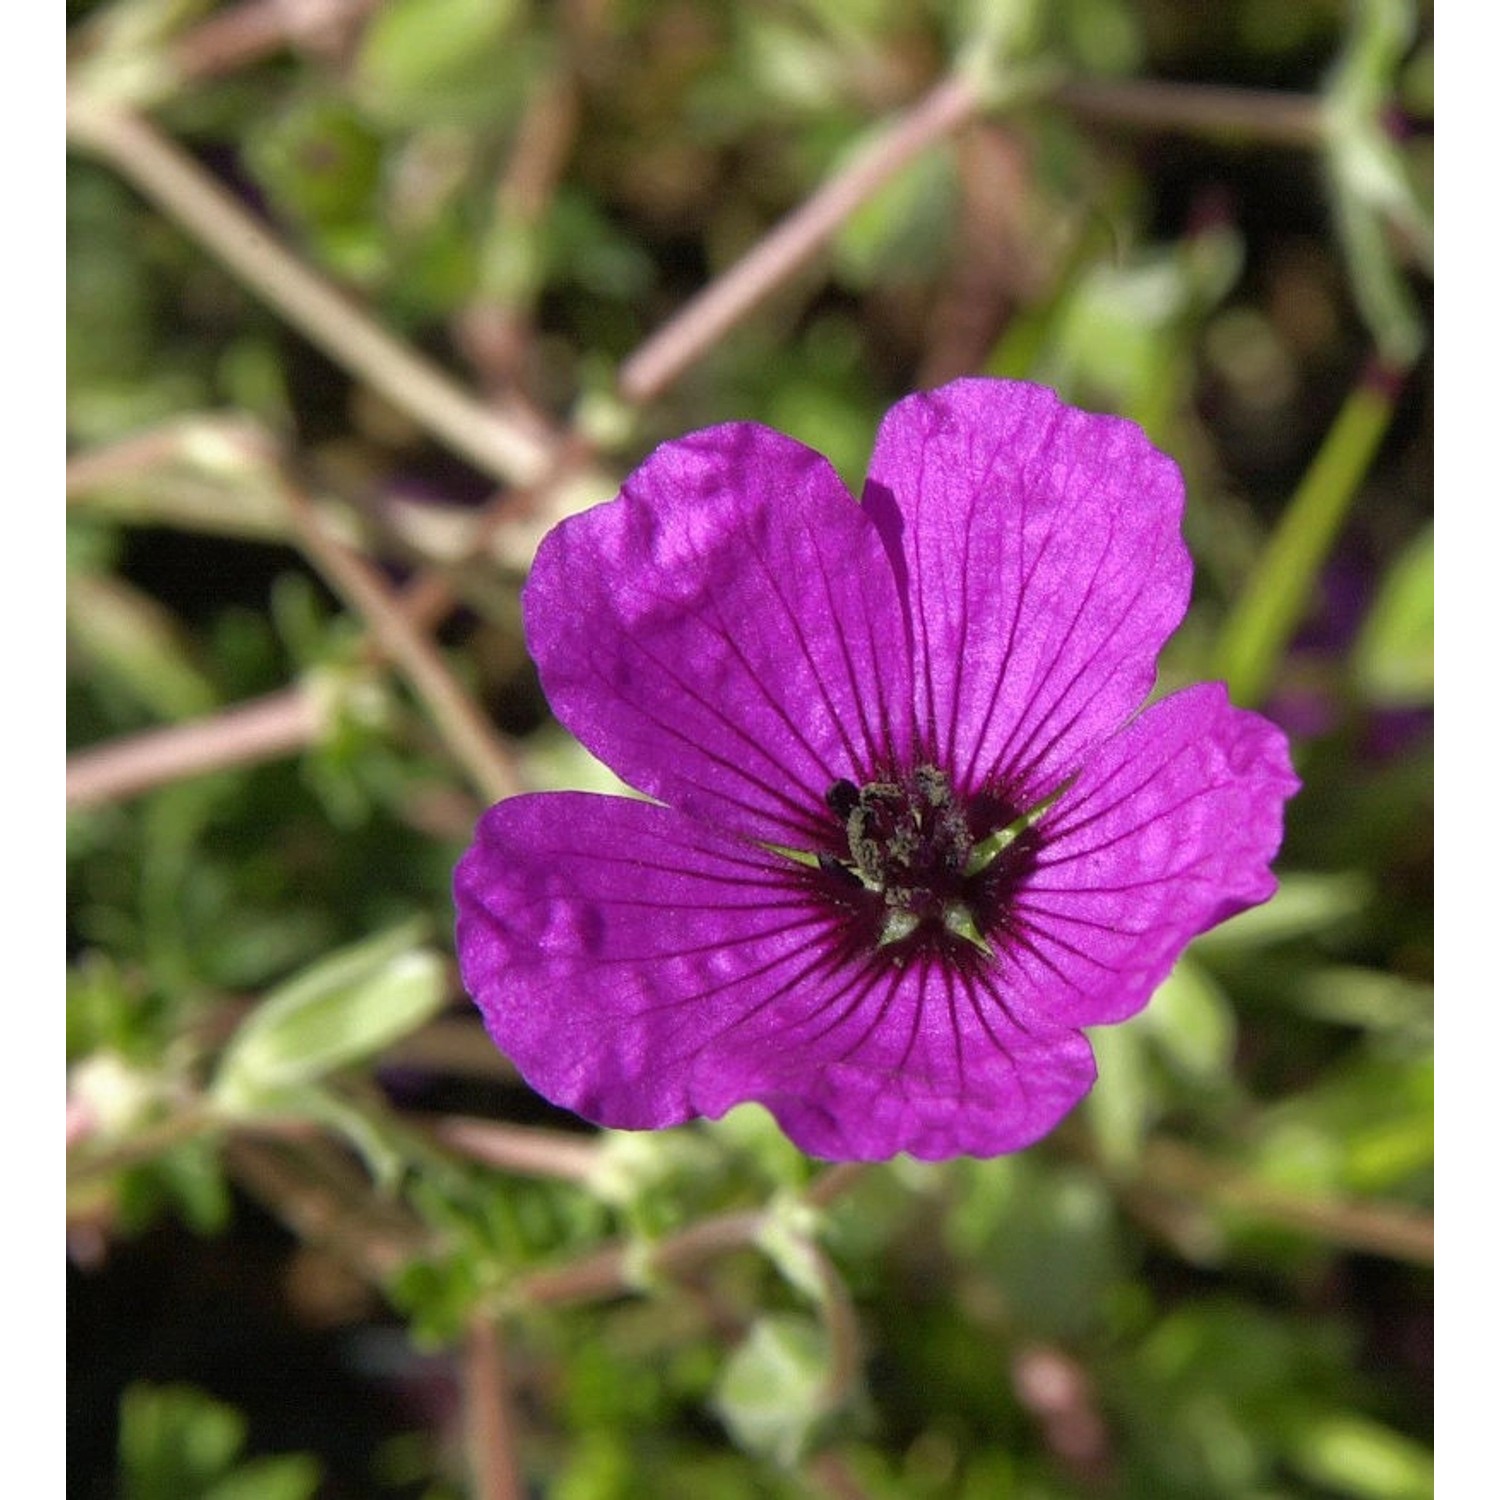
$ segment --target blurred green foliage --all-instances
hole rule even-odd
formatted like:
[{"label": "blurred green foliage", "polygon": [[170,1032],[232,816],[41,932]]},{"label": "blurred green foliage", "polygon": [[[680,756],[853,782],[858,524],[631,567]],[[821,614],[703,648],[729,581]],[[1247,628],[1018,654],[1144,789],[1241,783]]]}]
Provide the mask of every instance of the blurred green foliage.
[{"label": "blurred green foliage", "polygon": [[125,1500],[308,1500],[318,1491],[319,1465],[305,1454],[238,1462],[246,1437],[246,1422],[235,1410],[188,1387],[157,1387],[137,1383],[126,1392],[121,1403],[120,1442],[121,1493]]},{"label": "blurred green foliage", "polygon": [[[1163,686],[1220,672],[1290,730],[1305,791],[1291,806],[1278,897],[1202,939],[1139,1019],[1095,1034],[1101,1083],[1056,1136],[1016,1159],[881,1166],[819,1202],[816,1174],[756,1107],[659,1137],[585,1133],[529,1095],[486,1041],[446,962],[450,872],[481,804],[439,722],[301,551],[289,484],[399,584],[454,558],[489,483],[311,342],[295,313],[253,294],[93,149],[68,164],[68,739],[75,753],[249,705],[305,726],[280,748],[88,799],[69,813],[68,1055],[78,1493],[201,1497],[477,1493],[460,1431],[476,1319],[504,1322],[515,1462],[532,1493],[581,1500],[658,1496],[1412,1500],[1431,1492],[1432,839],[1433,539],[1430,521],[1431,8],[1401,0],[1069,0],[1054,5],[812,0],[724,8],[681,0],[353,0],[300,23],[298,7],[69,0],[73,88],[140,107],[370,323],[418,347],[505,413],[585,429],[614,476],[662,438],[727,418],[764,420],[822,449],[857,487],[880,413],[906,390],[972,371],[1026,377],[1142,423],[1185,469],[1198,593],[1163,662]],[[622,361],[956,63],[984,57],[1003,108],[919,155],[654,401],[633,409],[614,387]],[[448,670],[499,728],[533,786],[616,786],[548,720],[519,632],[520,541],[506,563],[454,569],[457,604],[433,629]],[[1281,92],[1304,107],[1292,140],[1241,116],[1184,123],[1165,84]],[[473,1119],[503,1128],[501,1160],[439,1128]],[[1127,113],[1067,85],[1123,88]]]}]

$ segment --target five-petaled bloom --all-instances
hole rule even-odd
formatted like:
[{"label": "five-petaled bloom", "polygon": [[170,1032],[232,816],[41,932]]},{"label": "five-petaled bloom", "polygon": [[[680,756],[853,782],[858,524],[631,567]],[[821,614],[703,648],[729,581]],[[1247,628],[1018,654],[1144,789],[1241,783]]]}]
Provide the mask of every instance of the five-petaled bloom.
[{"label": "five-petaled bloom", "polygon": [[562,522],[543,542],[523,598],[528,641],[554,712],[588,749],[652,801],[570,793],[517,796],[489,810],[457,872],[458,954],[493,1039],[541,1094],[599,1124],[656,1128],[759,1100],[804,1151],[833,1160],[993,1155],[1030,1145],[1079,1101],[1096,1077],[1083,1026],[1122,1020],[1141,1009],[1194,935],[1270,895],[1284,802],[1297,788],[1283,735],[1260,716],[1231,707],[1221,684],[1186,688],[1144,709],[1159,650],[1186,610],[1192,568],[1181,538],[1179,471],[1128,421],[1074,411],[1040,386],[972,378],[902,400],[886,415],[859,503],[820,454],[759,424],[724,424],[658,447],[611,502]]}]

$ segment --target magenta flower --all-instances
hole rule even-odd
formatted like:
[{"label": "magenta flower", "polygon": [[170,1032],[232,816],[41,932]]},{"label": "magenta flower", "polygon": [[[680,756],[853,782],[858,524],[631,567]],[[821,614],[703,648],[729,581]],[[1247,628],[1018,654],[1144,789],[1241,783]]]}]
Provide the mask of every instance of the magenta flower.
[{"label": "magenta flower", "polygon": [[834,1160],[998,1154],[1035,1142],[1089,1091],[1096,1068],[1081,1026],[1120,1021],[1142,1008],[1191,937],[1271,894],[1284,802],[1296,789],[1284,736],[1262,717],[1231,707],[1221,684],[1187,688],[1143,710],[1160,648],[1185,611],[1192,567],[1180,536],[1179,471],[1130,422],[1073,411],[1039,386],[970,378],[899,402],[884,420],[860,504],[819,454],[759,424],[729,423],[660,446],[609,503],[563,522],[543,542],[524,596],[528,642],[555,713],[583,744],[653,802],[583,794],[528,794],[491,808],[456,873],[459,962],[493,1039],[543,1096],[605,1126],[656,1128],[759,1100],[805,1152]]}]

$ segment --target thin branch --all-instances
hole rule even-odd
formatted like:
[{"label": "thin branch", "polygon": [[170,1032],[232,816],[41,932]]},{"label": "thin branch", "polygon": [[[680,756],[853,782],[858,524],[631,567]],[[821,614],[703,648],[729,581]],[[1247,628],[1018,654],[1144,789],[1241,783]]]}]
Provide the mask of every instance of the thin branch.
[{"label": "thin branch", "polygon": [[112,166],[224,264],[232,273],[335,361],[364,380],[477,467],[505,482],[534,484],[548,468],[552,444],[478,402],[443,370],[393,337],[341,291],[302,263],[186,153],[142,116],[107,102],[75,96],[67,104],[68,140]]},{"label": "thin branch", "polygon": [[[636,1272],[672,1277],[728,1251],[752,1246],[776,1210],[755,1209],[732,1211],[706,1218],[651,1245],[641,1257],[635,1244],[623,1241],[602,1247],[562,1266],[541,1268],[521,1276],[507,1291],[520,1304],[543,1305],[604,1300],[637,1290]],[[863,1175],[866,1164],[845,1164],[828,1169],[804,1191],[803,1200],[816,1207],[825,1207]]]},{"label": "thin branch", "polygon": [[978,81],[963,73],[948,76],[912,108],[894,120],[841,170],[777,225],[742,258],[699,293],[626,361],[619,374],[619,390],[627,401],[644,405],[657,397],[729,329],[821,249],[855,210],[924,150],[972,118],[980,108],[982,92]]},{"label": "thin branch", "polygon": [[820,1312],[829,1340],[829,1361],[828,1372],[817,1398],[823,1409],[830,1412],[838,1410],[847,1402],[862,1369],[859,1325],[852,1301],[842,1276],[824,1249],[814,1241],[805,1238],[803,1247],[813,1261],[821,1291]]},{"label": "thin branch", "polygon": [[491,275],[468,306],[459,315],[458,328],[465,350],[485,378],[493,384],[511,384],[516,378],[530,337],[533,308],[542,286],[527,269],[515,275],[515,261],[530,266],[530,246],[549,208],[575,143],[580,119],[579,89],[570,68],[563,62],[535,83],[518,125],[511,154],[493,196],[490,219],[484,231],[485,240],[497,248],[503,243],[519,253],[498,257],[513,270],[501,279]]},{"label": "thin branch", "polygon": [[150,1162],[179,1146],[204,1137],[222,1127],[210,1109],[200,1102],[192,1102],[175,1113],[141,1129],[121,1140],[99,1146],[88,1136],[70,1144],[68,1166],[70,1186],[111,1177],[120,1172]]},{"label": "thin branch", "polygon": [[506,1172],[586,1182],[598,1165],[600,1151],[596,1141],[559,1131],[510,1125],[483,1119],[452,1116],[422,1122],[422,1126],[436,1142],[459,1154]]},{"label": "thin branch", "polygon": [[[376,572],[340,543],[320,516],[312,530],[321,546],[339,548],[340,562],[326,554],[327,566],[341,568],[358,594],[374,631],[374,617],[389,603],[387,630],[401,633],[408,656],[401,659],[375,629],[366,654],[373,665],[387,656],[418,664],[412,669],[430,684],[429,705],[446,726],[437,702],[466,735],[470,766],[486,766],[484,786],[519,786],[518,779],[494,774],[503,746],[424,640],[422,632],[436,627],[458,600],[452,581],[453,571],[487,552],[496,536],[508,526],[536,528],[536,510],[592,460],[593,448],[582,436],[570,435],[552,452],[546,473],[535,487],[508,492],[478,515],[463,555],[447,566],[427,568],[398,593],[387,590]],[[116,801],[183,778],[293,754],[316,742],[328,725],[315,696],[304,687],[292,687],[210,717],[128,736],[72,755],[68,761],[67,805],[81,807]],[[206,422],[201,424],[171,424],[75,457],[67,466],[70,491],[82,493],[148,472],[212,438],[235,444],[273,476],[281,512],[310,546],[309,509],[295,510],[295,494],[279,467],[275,441],[251,424]]]},{"label": "thin branch", "polygon": [[871,1492],[864,1487],[844,1457],[833,1449],[826,1449],[810,1457],[804,1466],[804,1473],[810,1484],[829,1496],[831,1500],[872,1500]]},{"label": "thin branch", "polygon": [[816,1208],[825,1208],[849,1191],[871,1172],[873,1164],[868,1162],[842,1162],[826,1168],[802,1193],[803,1201]]},{"label": "thin branch", "polygon": [[380,1287],[427,1245],[422,1228],[389,1210],[378,1217],[361,1205],[372,1203],[367,1190],[361,1183],[362,1202],[355,1202],[350,1185],[338,1183],[316,1164],[312,1141],[293,1151],[287,1145],[256,1142],[237,1134],[226,1140],[224,1158],[235,1179],[290,1229],[301,1241],[326,1247],[372,1285]]},{"label": "thin branch", "polygon": [[535,1306],[604,1300],[638,1290],[635,1272],[639,1268],[648,1274],[673,1275],[728,1251],[751,1246],[767,1220],[763,1209],[730,1212],[706,1218],[659,1241],[640,1256],[635,1245],[624,1241],[606,1245],[562,1266],[539,1269],[520,1276],[507,1291],[518,1303]]},{"label": "thin branch", "polygon": [[323,717],[311,693],[301,686],[277,691],[205,718],[146,731],[69,755],[66,772],[66,803],[69,808],[83,808],[115,802],[185,778],[293,754],[315,743],[325,728]]},{"label": "thin branch", "polygon": [[248,0],[214,14],[179,37],[171,46],[172,65],[177,77],[187,82],[197,82],[231,73],[287,46],[307,45],[320,49],[336,43],[361,18],[376,7],[378,0],[265,0]]},{"label": "thin branch", "polygon": [[517,1473],[515,1429],[505,1365],[502,1331],[498,1323],[480,1315],[470,1323],[463,1360],[465,1429],[475,1500],[520,1500],[523,1490]]},{"label": "thin branch", "polygon": [[926,325],[926,346],[915,383],[922,388],[934,387],[981,368],[1017,307],[1038,299],[1043,282],[1041,249],[1022,222],[1026,206],[1035,200],[1032,166],[1018,138],[1000,125],[986,122],[964,131],[955,143],[959,200],[953,252]]},{"label": "thin branch", "polygon": [[602,1301],[627,1294],[636,1288],[628,1272],[630,1262],[627,1246],[617,1241],[559,1266],[541,1268],[522,1275],[508,1287],[506,1301],[521,1306],[541,1306]]},{"label": "thin branch", "polygon": [[259,445],[259,429],[239,418],[219,416],[179,418],[69,456],[65,470],[65,492],[68,500],[137,479],[167,464],[180,461],[196,448],[201,453],[211,442],[220,441],[232,448],[242,448],[249,454]]},{"label": "thin branch", "polygon": [[521,791],[522,783],[509,750],[447,666],[437,648],[408,618],[396,594],[371,564],[334,537],[311,500],[289,481],[285,492],[293,524],[306,553],[338,594],[362,616],[384,653],[400,668],[440,729],[447,746],[466,769],[476,787],[491,802]]},{"label": "thin branch", "polygon": [[1312,95],[1149,80],[1078,80],[1058,85],[1051,97],[1086,120],[1150,130],[1178,132],[1257,146],[1268,145],[1304,149],[1322,146],[1327,131],[1322,100]]},{"label": "thin branch", "polygon": [[1207,1157],[1176,1141],[1158,1138],[1146,1143],[1141,1162],[1140,1185],[1210,1200],[1225,1208],[1241,1211],[1347,1248],[1423,1265],[1433,1264],[1435,1239],[1432,1215],[1405,1205],[1311,1196],[1274,1187]]}]

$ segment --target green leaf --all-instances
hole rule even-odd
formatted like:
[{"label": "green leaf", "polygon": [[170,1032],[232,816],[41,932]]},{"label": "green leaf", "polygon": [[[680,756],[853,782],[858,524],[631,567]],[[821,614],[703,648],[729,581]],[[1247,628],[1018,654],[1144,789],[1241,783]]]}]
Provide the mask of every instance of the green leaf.
[{"label": "green leaf", "polygon": [[947,1223],[954,1251],[982,1266],[1003,1301],[1007,1315],[1018,1330],[1041,1338],[1070,1340],[1084,1336],[1102,1320],[1106,1301],[1120,1274],[1118,1232],[1111,1198],[1096,1174],[1052,1165],[1034,1156],[1023,1155],[954,1164],[954,1208]]},{"label": "green leaf", "polygon": [[203,1500],[309,1500],[317,1493],[321,1476],[320,1464],[312,1455],[295,1454],[255,1460],[245,1464],[213,1485],[203,1496]]},{"label": "green leaf", "polygon": [[1150,1037],[1171,1065],[1184,1076],[1197,1082],[1210,1082],[1227,1076],[1232,1060],[1236,1031],[1233,1010],[1226,995],[1191,957],[1183,956],[1156,993],[1137,1024]]},{"label": "green leaf", "polygon": [[1044,355],[1040,350],[1032,375],[1072,399],[1103,404],[1139,422],[1148,432],[1160,433],[1180,406],[1190,368],[1189,339],[1208,310],[1218,305],[1237,280],[1243,261],[1243,247],[1237,234],[1223,227],[1205,230],[1179,245],[1141,250],[1123,259],[1099,258],[1081,272],[1056,307]]},{"label": "green leaf", "polygon": [[518,69],[518,56],[530,51],[517,45],[516,33],[523,8],[516,0],[388,0],[365,27],[355,70],[356,96],[373,119],[402,126],[473,121],[515,112],[523,93],[524,74]]},{"label": "green leaf", "polygon": [[374,218],[382,164],[380,138],[346,102],[325,96],[302,96],[255,129],[248,148],[250,165],[278,208],[317,230],[341,224],[356,224]]},{"label": "green leaf", "polygon": [[828,1376],[829,1351],[823,1330],[810,1319],[788,1315],[771,1315],[759,1319],[724,1368],[713,1403],[735,1441],[748,1452],[790,1466],[805,1452],[811,1436],[824,1414],[821,1394]]},{"label": "green leaf", "polygon": [[1359,1500],[1429,1500],[1434,1492],[1434,1466],[1432,1453],[1405,1435],[1361,1415],[1347,1412],[1330,1416],[1314,1424],[1293,1450],[1291,1462],[1305,1477],[1324,1489]]},{"label": "green leaf", "polygon": [[1374,895],[1373,885],[1362,871],[1325,874],[1291,874],[1282,876],[1276,893],[1269,902],[1239,914],[1195,940],[1194,951],[1201,954],[1239,953],[1324,932],[1363,912]]},{"label": "green leaf", "polygon": [[1145,1059],[1144,1034],[1137,1026],[1121,1025],[1092,1028],[1088,1036],[1097,1060],[1098,1080],[1084,1101],[1085,1113],[1105,1164],[1118,1170],[1132,1166],[1139,1158],[1144,1139],[1153,1119],[1155,1092],[1152,1088]]},{"label": "green leaf", "polygon": [[757,1245],[767,1256],[787,1282],[815,1304],[822,1304],[830,1295],[816,1252],[815,1239],[818,1227],[818,1212],[800,1198],[789,1194],[779,1194],[772,1202],[768,1209],[765,1223],[756,1238]]},{"label": "green leaf", "polygon": [[929,274],[931,266],[946,255],[950,240],[956,191],[955,168],[950,151],[932,151],[916,158],[850,217],[834,242],[834,254],[842,279],[860,289],[894,278]]},{"label": "green leaf", "polygon": [[320,1466],[315,1458],[301,1454],[257,1459],[236,1467],[235,1462],[245,1442],[247,1423],[238,1411],[189,1386],[154,1386],[138,1383],[128,1388],[121,1400],[119,1450],[121,1493],[125,1500],[271,1500],[310,1500],[320,1485]]},{"label": "green leaf", "polygon": [[78,573],[68,579],[66,605],[69,648],[81,667],[119,683],[134,700],[160,719],[183,719],[207,713],[216,703],[212,686],[193,660],[185,634],[167,609],[118,578]]},{"label": "green leaf", "polygon": [[188,1142],[156,1158],[149,1169],[158,1175],[168,1196],[187,1224],[198,1233],[206,1235],[222,1232],[229,1222],[232,1211],[232,1200],[215,1144],[207,1139]]},{"label": "green leaf", "polygon": [[1431,1043],[1434,1021],[1434,990],[1430,983],[1377,969],[1355,966],[1331,966],[1310,970],[1295,988],[1292,998],[1304,1013],[1334,1024],[1360,1028],[1378,1034],[1389,1034],[1406,1045],[1417,1046]]},{"label": "green leaf", "polygon": [[1431,1052],[1371,1041],[1309,1088],[1267,1109],[1257,1123],[1254,1150],[1256,1176],[1280,1189],[1311,1194],[1389,1194],[1430,1192],[1434,1147],[1434,1070]]},{"label": "green leaf", "polygon": [[1373,703],[1388,707],[1420,706],[1432,703],[1434,690],[1435,619],[1434,538],[1430,525],[1405,549],[1388,572],[1352,651],[1352,665],[1355,681],[1362,694]]},{"label": "green leaf", "polygon": [[128,1388],[121,1399],[119,1447],[122,1490],[126,1500],[181,1500],[201,1493],[208,1483],[228,1469],[243,1445],[248,1424],[239,1412],[189,1387],[156,1387],[138,1383]]},{"label": "green leaf", "polygon": [[277,1105],[286,1092],[375,1054],[433,1017],[446,999],[444,965],[435,953],[414,947],[419,928],[407,925],[323,959],[269,994],[240,1027],[226,1049],[211,1091],[216,1104],[230,1113],[253,1113]]}]

